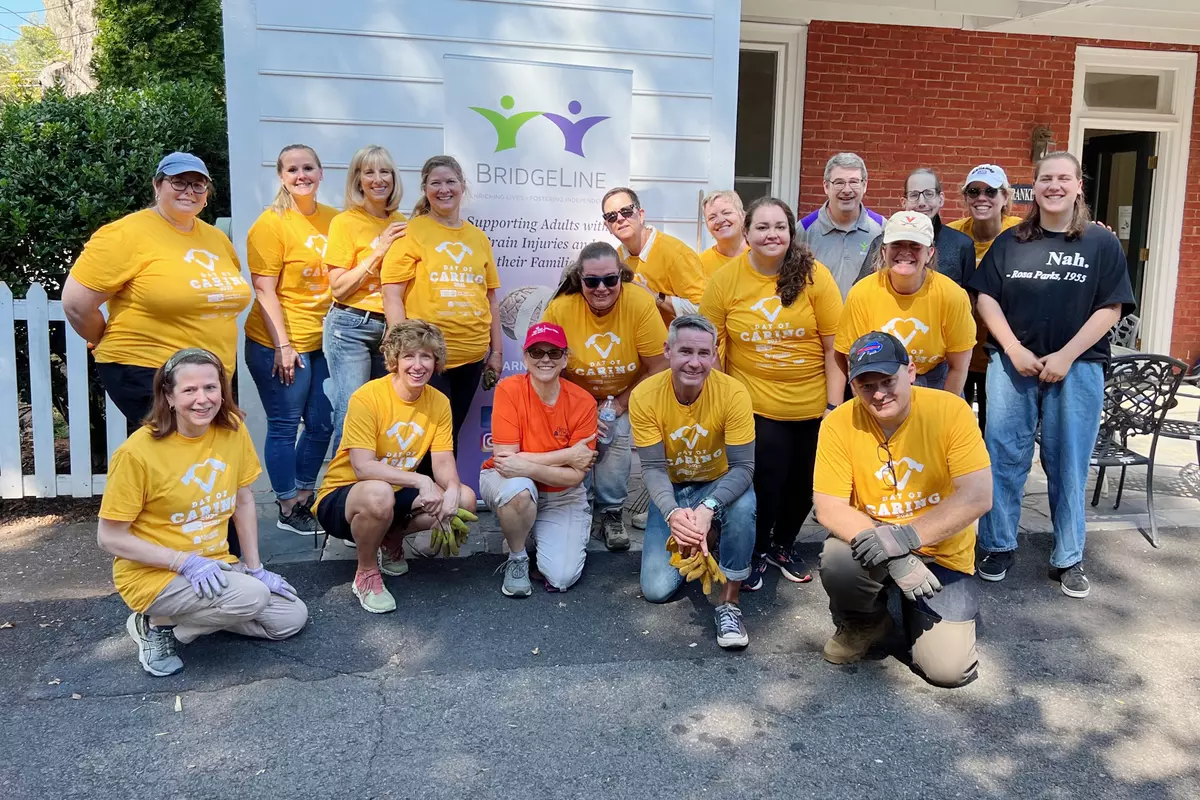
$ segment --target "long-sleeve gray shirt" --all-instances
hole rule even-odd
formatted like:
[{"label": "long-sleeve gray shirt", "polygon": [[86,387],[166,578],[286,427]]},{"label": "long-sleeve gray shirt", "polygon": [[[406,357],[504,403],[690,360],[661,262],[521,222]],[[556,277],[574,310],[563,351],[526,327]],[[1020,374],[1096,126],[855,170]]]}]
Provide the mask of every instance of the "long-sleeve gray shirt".
[{"label": "long-sleeve gray shirt", "polygon": [[[752,441],[741,445],[728,445],[725,450],[729,468],[711,487],[708,494],[724,506],[730,505],[749,489],[753,482],[755,445]],[[654,445],[638,448],[639,459],[641,463],[643,480],[651,499],[664,517],[679,506],[675,498],[674,486],[669,477],[664,443],[660,441]]]}]

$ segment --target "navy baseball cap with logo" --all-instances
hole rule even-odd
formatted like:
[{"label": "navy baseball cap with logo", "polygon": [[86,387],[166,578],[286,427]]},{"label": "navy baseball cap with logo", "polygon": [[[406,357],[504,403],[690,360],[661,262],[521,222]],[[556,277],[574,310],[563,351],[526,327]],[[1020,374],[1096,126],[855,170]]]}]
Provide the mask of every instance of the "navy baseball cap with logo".
[{"label": "navy baseball cap with logo", "polygon": [[848,353],[849,379],[853,380],[862,375],[870,373],[893,375],[910,363],[909,355],[903,344],[893,335],[879,331],[873,331],[858,338],[852,345]]}]

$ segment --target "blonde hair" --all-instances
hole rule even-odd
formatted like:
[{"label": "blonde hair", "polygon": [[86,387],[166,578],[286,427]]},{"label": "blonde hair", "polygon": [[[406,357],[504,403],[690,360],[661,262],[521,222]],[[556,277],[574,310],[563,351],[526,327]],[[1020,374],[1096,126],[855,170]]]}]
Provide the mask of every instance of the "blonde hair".
[{"label": "blonde hair", "polygon": [[[297,206],[291,194],[281,180],[280,187],[269,207],[282,217],[288,210],[295,210]],[[291,144],[283,148],[277,157],[276,170],[277,175],[282,179],[283,161],[284,154],[296,150],[304,150],[308,152],[316,163],[318,169],[323,169],[319,156],[312,147],[302,144]]]},{"label": "blonde hair", "polygon": [[414,204],[412,216],[416,217],[426,215],[430,212],[430,204],[426,195],[426,188],[429,177],[433,170],[442,167],[450,169],[455,175],[462,185],[464,196],[467,192],[467,182],[461,166],[454,157],[447,155],[438,155],[430,158],[426,161],[421,170],[420,187],[421,195]]},{"label": "blonde hair", "polygon": [[706,210],[710,204],[719,199],[723,199],[729,201],[739,213],[745,215],[745,210],[741,198],[735,191],[729,190],[716,190],[708,193],[703,199],[701,204],[702,210]]},{"label": "blonde hair", "polygon": [[365,196],[361,186],[361,178],[364,171],[369,168],[379,169],[384,168],[392,171],[393,185],[385,205],[385,210],[390,213],[398,209],[403,193],[402,182],[392,157],[386,149],[377,145],[368,145],[356,151],[348,167],[344,204],[345,209],[363,208],[365,204]]},{"label": "blonde hair", "polygon": [[387,370],[393,374],[397,372],[400,359],[404,354],[423,350],[435,355],[435,371],[441,373],[446,367],[446,346],[444,336],[438,327],[424,320],[410,319],[389,328],[380,345]]}]

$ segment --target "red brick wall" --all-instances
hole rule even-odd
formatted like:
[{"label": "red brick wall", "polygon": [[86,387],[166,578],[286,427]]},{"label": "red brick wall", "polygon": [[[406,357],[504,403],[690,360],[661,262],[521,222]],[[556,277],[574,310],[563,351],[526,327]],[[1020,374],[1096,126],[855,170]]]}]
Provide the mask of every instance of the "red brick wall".
[{"label": "red brick wall", "polygon": [[[1035,125],[1049,125],[1059,147],[1066,149],[1069,133],[1075,53],[1077,45],[1200,51],[1198,47],[986,33],[944,29],[823,22],[812,22],[808,33],[800,208],[804,212],[823,202],[822,175],[826,158],[838,151],[858,152],[866,161],[870,174],[867,204],[881,213],[898,210],[904,179],[911,169],[922,166],[937,168],[945,184],[948,203],[942,217],[948,221],[964,215],[957,190],[970,168],[985,161],[1003,166],[1012,183],[1031,183],[1030,134]],[[1200,97],[1195,103],[1185,212],[1180,253],[1179,288],[1174,315],[1172,354],[1192,362],[1200,353]]]}]

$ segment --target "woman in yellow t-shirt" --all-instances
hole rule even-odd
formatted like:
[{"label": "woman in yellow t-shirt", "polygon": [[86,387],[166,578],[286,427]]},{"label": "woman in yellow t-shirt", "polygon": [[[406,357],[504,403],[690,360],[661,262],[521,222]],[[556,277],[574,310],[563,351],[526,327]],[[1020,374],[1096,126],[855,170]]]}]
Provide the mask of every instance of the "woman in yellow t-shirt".
[{"label": "woman in yellow t-shirt", "polygon": [[[138,645],[140,663],[150,675],[169,676],[184,668],[175,646],[220,630],[275,640],[289,638],[304,627],[309,613],[285,578],[264,568],[258,550],[257,510],[250,486],[262,470],[239,409],[235,406],[224,366],[216,354],[198,347],[176,351],[154,375],[152,407],[145,424],[113,453],[99,515],[98,544],[114,557],[113,576],[117,591],[132,611],[126,629]],[[241,560],[231,554],[225,529],[236,518],[242,546]]]},{"label": "woman in yellow t-shirt", "polygon": [[[593,495],[593,532],[603,538],[609,550],[628,550],[631,540],[622,522],[622,510],[628,494],[628,481],[632,465],[631,432],[628,410],[630,392],[642,379],[669,367],[665,352],[667,331],[652,295],[638,286],[626,289],[634,279],[632,271],[620,261],[617,251],[606,242],[594,242],[583,248],[576,263],[569,267],[541,319],[564,328],[569,343],[567,369],[562,376],[589,391],[599,404],[597,451],[599,455],[588,478],[589,493]],[[611,401],[611,421],[605,423],[606,401]]]},{"label": "woman in yellow t-shirt", "polygon": [[380,348],[386,327],[379,276],[383,260],[393,242],[404,235],[407,224],[405,216],[397,211],[402,197],[402,184],[391,156],[387,150],[377,145],[368,145],[355,153],[348,168],[343,212],[334,217],[330,224],[324,260],[332,293],[332,305],[324,321],[323,346],[330,373],[330,398],[333,408],[333,440],[335,449],[340,438],[350,395],[369,380],[387,374]]},{"label": "woman in yellow t-shirt", "polygon": [[[139,429],[153,402],[153,378],[158,368],[178,349],[202,342],[218,356],[229,371],[236,363],[237,316],[250,303],[251,291],[231,242],[222,232],[198,218],[212,191],[212,181],[204,162],[193,154],[176,152],[160,160],[153,181],[155,204],[101,227],[86,244],[63,287],[62,302],[66,320],[93,349],[101,383],[125,418],[129,434]],[[108,303],[108,321],[99,308]]]},{"label": "woman in yellow t-shirt", "polygon": [[844,396],[845,378],[833,356],[833,339],[842,310],[841,293],[830,272],[797,236],[795,216],[785,202],[771,197],[754,201],[747,213],[742,233],[750,249],[717,271],[710,280],[699,310],[715,324],[723,353],[723,369],[746,385],[753,403],[755,430],[755,491],[757,502],[755,557],[742,588],[750,592],[762,588],[764,574],[770,565],[778,567],[785,579],[802,584],[812,579],[804,560],[793,552],[795,540],[812,507],[813,468],[821,420]]},{"label": "woman in yellow t-shirt", "polygon": [[425,321],[408,320],[389,328],[381,346],[389,374],[362,385],[350,398],[342,441],[319,489],[315,509],[320,524],[328,535],[355,543],[358,563],[352,590],[364,609],[374,614],[395,611],[395,601],[383,582],[382,575],[397,576],[407,572],[403,541],[404,535],[438,526],[447,529],[460,510],[474,511],[477,503],[474,492],[460,483],[453,451],[450,404],[444,394],[426,384],[446,362],[446,343],[438,328]]},{"label": "woman in yellow t-shirt", "polygon": [[277,527],[299,534],[314,535],[318,529],[310,508],[317,477],[332,436],[332,408],[323,386],[330,375],[322,347],[322,325],[332,297],[322,259],[331,222],[337,210],[316,201],[322,174],[320,159],[312,148],[299,144],[286,146],[277,157],[277,171],[281,184],[274,200],[251,227],[247,239],[247,259],[256,298],[245,325],[245,355],[247,367],[257,387],[268,422],[264,458],[278,507]]},{"label": "woman in yellow t-shirt", "polygon": [[383,300],[389,326],[407,319],[422,319],[439,326],[448,344],[445,370],[432,376],[429,384],[448,396],[451,405],[454,443],[457,455],[459,431],[466,419],[486,368],[488,389],[495,385],[503,366],[503,346],[496,290],[501,286],[490,241],[481,230],[461,217],[461,202],[467,183],[461,167],[455,158],[441,154],[426,160],[421,172],[421,196],[417,201],[405,237],[388,252],[382,266]]},{"label": "woman in yellow t-shirt", "polygon": [[835,346],[843,365],[850,347],[859,337],[876,330],[891,334],[906,346],[917,372],[917,385],[961,394],[976,336],[976,329],[969,296],[955,281],[937,272],[932,221],[921,212],[900,211],[890,217],[885,225],[881,252],[882,269],[855,284],[846,297],[845,309],[837,331]]},{"label": "woman in yellow t-shirt", "polygon": [[699,255],[706,279],[711,279],[717,270],[733,259],[745,252],[747,248],[744,233],[745,212],[741,199],[736,192],[728,190],[710,192],[702,201],[702,208],[707,229],[716,241],[714,245]]},{"label": "woman in yellow t-shirt", "polygon": [[[1020,223],[1021,217],[1012,215],[1014,194],[1003,168],[993,164],[979,164],[968,173],[962,189],[962,200],[968,211],[968,216],[948,223],[949,227],[970,235],[975,245],[976,267],[980,264],[994,241],[1000,233]],[[963,394],[968,404],[974,403],[978,409],[978,419],[981,430],[986,428],[986,374],[989,358],[984,348],[988,337],[987,330],[980,317],[976,313],[977,339],[970,363],[968,375]]]}]

